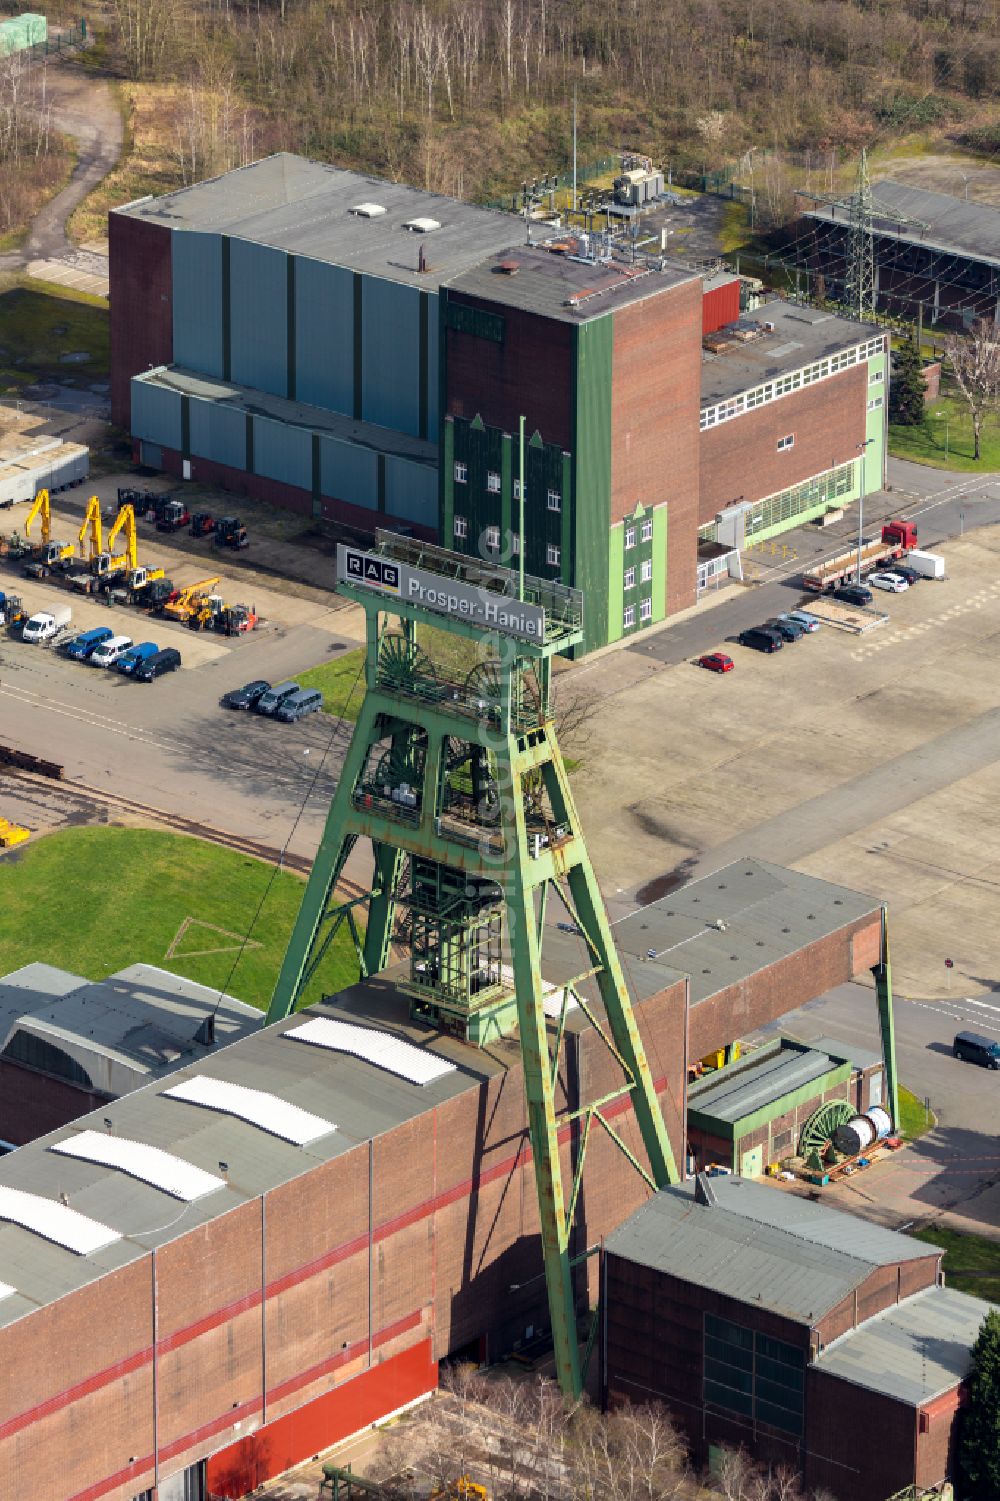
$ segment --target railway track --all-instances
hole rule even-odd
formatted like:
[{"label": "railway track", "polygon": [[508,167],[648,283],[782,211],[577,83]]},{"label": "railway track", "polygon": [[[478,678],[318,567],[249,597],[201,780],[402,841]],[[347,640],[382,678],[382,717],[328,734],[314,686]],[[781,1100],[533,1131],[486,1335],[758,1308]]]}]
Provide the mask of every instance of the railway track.
[{"label": "railway track", "polygon": [[[198,838],[307,876],[312,868],[312,860],[304,856],[284,852],[275,847],[160,808],[73,780],[54,780],[12,768],[2,768],[3,777],[32,790],[35,794],[44,793],[50,805],[72,801],[76,804],[98,805],[113,812],[124,813],[189,836]],[[337,887],[341,895],[353,899],[365,894],[365,888],[343,877]]]}]

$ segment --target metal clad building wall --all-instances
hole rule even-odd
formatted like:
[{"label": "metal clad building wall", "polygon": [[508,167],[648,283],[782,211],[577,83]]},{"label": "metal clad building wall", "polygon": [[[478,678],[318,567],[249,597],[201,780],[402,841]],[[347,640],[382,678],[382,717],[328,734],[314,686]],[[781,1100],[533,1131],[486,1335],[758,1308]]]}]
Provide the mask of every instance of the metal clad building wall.
[{"label": "metal clad building wall", "polygon": [[308,429],[296,427],[276,420],[255,416],[253,422],[254,473],[307,490],[312,487],[312,432]]},{"label": "metal clad building wall", "polygon": [[322,494],[371,510],[377,509],[377,457],[374,451],[333,438],[320,437],[320,489]]},{"label": "metal clad building wall", "polygon": [[241,408],[234,408],[218,402],[193,398],[190,403],[190,450],[192,454],[237,469],[246,468],[246,413]]},{"label": "metal clad building wall", "polygon": [[416,463],[402,458],[388,457],[386,461],[386,511],[395,516],[428,527],[434,527],[437,522],[438,484],[437,470],[428,465]]},{"label": "metal clad building wall", "polygon": [[173,360],[177,364],[211,376],[224,378],[223,318],[222,303],[222,243],[219,235],[183,230],[173,230],[171,244],[173,301]]},{"label": "metal clad building wall", "polygon": [[439,365],[440,343],[440,300],[437,293],[429,293],[428,301],[426,379],[427,385],[427,428],[425,433],[421,435],[433,442],[438,441],[438,430],[440,418],[440,381],[441,377]]},{"label": "metal clad building wall", "polygon": [[182,449],[181,398],[179,393],[149,384],[139,379],[132,379],[132,436],[175,449]]},{"label": "metal clad building wall", "polygon": [[420,332],[420,295],[417,290],[366,275],[363,285],[362,320],[362,417],[366,420],[416,436],[420,436]]},{"label": "metal clad building wall", "polygon": [[295,363],[297,400],[352,415],[354,404],[354,353],[353,320],[354,274],[350,271],[303,257],[295,257]]},{"label": "metal clad building wall", "polygon": [[231,380],[282,397],[288,394],[288,257],[284,252],[233,237],[230,242],[230,274]]}]

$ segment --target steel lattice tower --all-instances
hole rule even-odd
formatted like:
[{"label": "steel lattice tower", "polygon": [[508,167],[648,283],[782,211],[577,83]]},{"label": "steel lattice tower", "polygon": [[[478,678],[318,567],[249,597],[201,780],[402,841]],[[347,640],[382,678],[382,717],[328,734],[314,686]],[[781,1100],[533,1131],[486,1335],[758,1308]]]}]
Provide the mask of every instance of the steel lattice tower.
[{"label": "steel lattice tower", "polygon": [[873,200],[868,170],[866,149],[862,147],[854,192],[849,201],[850,211],[850,226],[845,283],[846,302],[852,316],[861,322],[873,322],[875,315],[875,292],[873,214]]},{"label": "steel lattice tower", "polygon": [[[338,548],[338,588],[366,609],[366,693],[266,1020],[271,1023],[290,1014],[338,930],[346,925],[353,935],[363,977],[385,969],[400,912],[409,955],[408,973],[396,986],[408,996],[411,1017],[480,1045],[514,1032],[519,1035],[557,1374],[565,1395],[578,1398],[584,1377],[578,1342],[574,1270],[571,1240],[590,1131],[597,1123],[653,1190],[678,1180],[673,1154],[600,891],[585,845],[554,728],[550,663],[583,638],[581,592],[382,532],[372,552]],[[559,1113],[556,1100],[567,1012],[575,1002],[598,1033],[613,1059],[615,1082],[600,1097]],[[542,980],[549,894],[561,902],[581,945],[580,972],[554,989]],[[479,661],[463,675],[450,668],[445,682],[419,640],[427,626],[474,644]],[[375,858],[371,889],[355,900],[339,901],[335,887],[357,840],[370,840]],[[626,1096],[640,1130],[646,1162],[641,1164],[611,1122]],[[559,1132],[571,1122],[577,1144],[567,1183],[560,1154]],[[363,941],[353,914],[362,907],[367,922]]]}]

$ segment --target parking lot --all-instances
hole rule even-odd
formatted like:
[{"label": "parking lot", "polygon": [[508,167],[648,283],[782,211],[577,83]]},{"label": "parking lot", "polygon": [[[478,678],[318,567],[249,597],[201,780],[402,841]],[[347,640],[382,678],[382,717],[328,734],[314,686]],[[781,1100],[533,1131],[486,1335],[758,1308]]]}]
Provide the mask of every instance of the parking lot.
[{"label": "parking lot", "polygon": [[[701,616],[703,648],[732,654],[737,667],[724,675],[634,652],[619,652],[582,667],[579,679],[599,702],[583,764],[574,777],[577,799],[606,895],[617,912],[747,853],[860,889],[889,901],[895,985],[910,996],[974,995],[1000,983],[1000,828],[994,813],[1000,794],[1000,678],[995,666],[1000,635],[1000,528],[992,525],[942,545],[948,577],[876,599],[890,620],[878,630],[859,638],[827,627],[769,656],[740,647],[722,630],[715,640],[704,637],[710,614]],[[754,590],[739,595],[740,628],[753,623]],[[798,604],[801,595],[789,587],[785,609]],[[757,605],[760,620],[775,613]]]}]

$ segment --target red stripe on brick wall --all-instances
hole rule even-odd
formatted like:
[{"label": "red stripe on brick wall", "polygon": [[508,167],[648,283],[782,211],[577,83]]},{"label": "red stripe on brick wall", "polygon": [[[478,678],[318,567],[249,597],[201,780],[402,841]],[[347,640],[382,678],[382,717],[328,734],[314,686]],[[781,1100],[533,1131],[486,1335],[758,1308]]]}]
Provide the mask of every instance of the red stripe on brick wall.
[{"label": "red stripe on brick wall", "polygon": [[20,1432],[26,1427],[99,1390],[105,1386],[139,1369],[150,1361],[152,1350],[148,1348],[135,1353],[114,1365],[92,1375],[81,1382],[19,1414],[0,1425],[0,1441]]},{"label": "red stripe on brick wall", "polygon": [[154,1464],[153,1455],[135,1461],[127,1467],[79,1492],[72,1496],[68,1501],[97,1501],[110,1491],[132,1480],[151,1478]]}]

